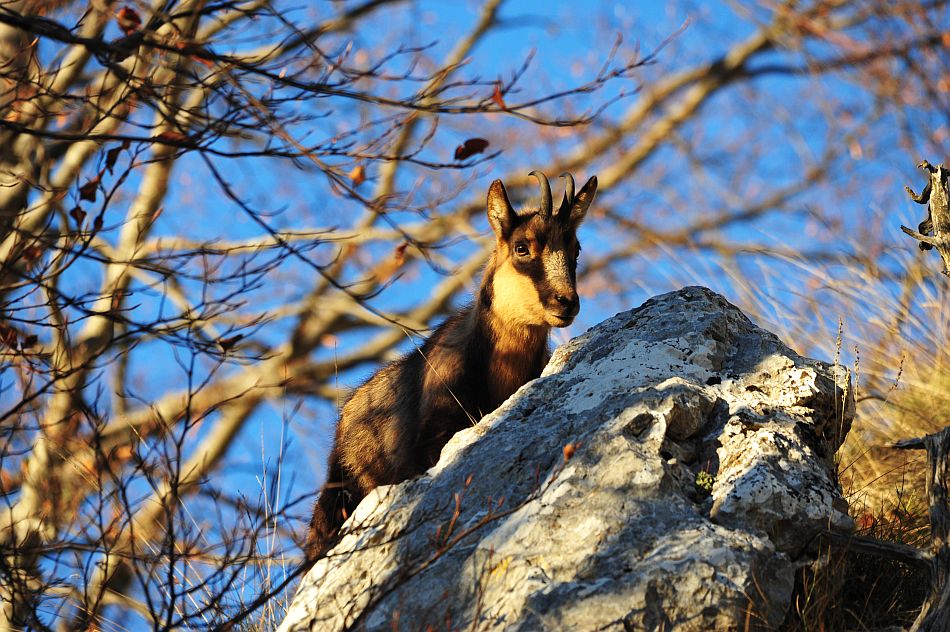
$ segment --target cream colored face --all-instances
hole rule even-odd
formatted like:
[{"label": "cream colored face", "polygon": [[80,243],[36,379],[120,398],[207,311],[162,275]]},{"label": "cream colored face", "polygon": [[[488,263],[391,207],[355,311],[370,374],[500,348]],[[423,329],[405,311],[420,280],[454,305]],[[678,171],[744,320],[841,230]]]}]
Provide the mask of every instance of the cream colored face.
[{"label": "cream colored face", "polygon": [[575,285],[575,268],[579,246],[572,232],[556,235],[540,234],[530,224],[514,232],[511,239],[497,244],[497,264],[493,281],[493,302],[497,313],[505,315],[506,322],[523,326],[541,326],[564,327],[573,322],[579,308]]},{"label": "cream colored face", "polygon": [[494,310],[497,314],[504,314],[505,321],[514,325],[525,326],[539,326],[548,324],[547,313],[542,304],[538,289],[529,277],[517,271],[509,257],[505,256],[496,269],[493,281],[493,298],[492,303]]}]

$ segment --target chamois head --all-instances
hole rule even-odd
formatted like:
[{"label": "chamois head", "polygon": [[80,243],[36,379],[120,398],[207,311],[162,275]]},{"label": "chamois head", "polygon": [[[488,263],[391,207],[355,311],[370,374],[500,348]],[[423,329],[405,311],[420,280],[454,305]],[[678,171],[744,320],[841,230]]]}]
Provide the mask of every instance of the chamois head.
[{"label": "chamois head", "polygon": [[496,237],[496,250],[483,283],[481,300],[509,324],[521,326],[548,326],[563,327],[569,325],[578,313],[580,304],[576,289],[576,269],[580,248],[576,233],[596,193],[597,179],[592,176],[575,196],[574,180],[570,174],[562,174],[566,181],[564,197],[557,209],[553,208],[550,184],[543,173],[533,171],[541,186],[541,200],[538,210],[517,213],[513,210],[502,182],[496,179],[490,186],[487,202],[488,217]]}]

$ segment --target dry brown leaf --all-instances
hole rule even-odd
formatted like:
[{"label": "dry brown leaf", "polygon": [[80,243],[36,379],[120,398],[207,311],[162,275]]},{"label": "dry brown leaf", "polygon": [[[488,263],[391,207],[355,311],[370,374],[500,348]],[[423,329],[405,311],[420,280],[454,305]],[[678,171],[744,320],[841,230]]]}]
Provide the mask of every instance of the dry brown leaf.
[{"label": "dry brown leaf", "polygon": [[141,27],[141,18],[135,10],[127,6],[123,6],[118,12],[116,16],[117,23],[126,36],[130,35],[136,31]]},{"label": "dry brown leaf", "polygon": [[238,334],[228,338],[219,339],[218,343],[222,350],[227,351],[231,350],[244,336],[243,334]]},{"label": "dry brown leaf", "polygon": [[99,177],[96,177],[89,180],[79,188],[79,195],[81,200],[95,202],[96,198],[96,193],[99,182]]},{"label": "dry brown leaf", "polygon": [[576,445],[573,443],[564,444],[563,451],[564,460],[568,461],[572,458],[575,453],[576,449]]},{"label": "dry brown leaf", "polygon": [[401,267],[405,264],[406,256],[406,250],[408,246],[408,242],[403,242],[394,248],[393,256],[378,265],[375,272],[375,276],[379,282],[384,282],[388,280],[398,272]]},{"label": "dry brown leaf", "polygon": [[189,57],[193,60],[209,68],[214,68],[214,62],[210,59],[209,59],[197,54],[194,54]]},{"label": "dry brown leaf", "polygon": [[35,245],[32,245],[25,248],[23,252],[23,257],[26,261],[31,263],[35,261],[41,257],[43,252],[41,248]]},{"label": "dry brown leaf", "polygon": [[496,82],[492,96],[492,101],[498,105],[501,109],[507,109],[501,90],[501,86],[500,82]]},{"label": "dry brown leaf", "polygon": [[352,182],[354,187],[359,187],[366,179],[366,173],[364,165],[356,165],[348,174],[348,176]]},{"label": "dry brown leaf", "polygon": [[152,138],[168,142],[178,143],[186,141],[188,137],[180,132],[172,130],[165,130]]},{"label": "dry brown leaf", "polygon": [[455,149],[454,158],[459,161],[464,160],[476,154],[482,153],[489,145],[489,141],[481,138],[472,138],[465,141]]}]

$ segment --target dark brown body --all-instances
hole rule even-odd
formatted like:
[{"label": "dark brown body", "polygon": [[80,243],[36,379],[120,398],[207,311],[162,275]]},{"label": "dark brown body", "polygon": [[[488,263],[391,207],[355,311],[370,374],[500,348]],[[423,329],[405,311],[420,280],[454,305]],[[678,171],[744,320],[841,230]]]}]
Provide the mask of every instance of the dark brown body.
[{"label": "dark brown body", "polygon": [[575,233],[596,191],[596,178],[591,178],[574,201],[572,188],[552,220],[549,189],[546,197],[549,212],[544,214],[544,195],[541,211],[523,216],[513,212],[500,181],[493,183],[488,199],[489,217],[497,238],[496,249],[487,267],[475,301],[442,324],[422,346],[378,371],[354,392],[341,411],[325,483],[315,507],[307,543],[307,558],[312,562],[332,545],[340,527],[366,494],[379,485],[394,484],[423,473],[437,462],[443,446],[456,432],[470,426],[495,409],[525,383],[539,376],[548,359],[547,338],[551,327],[569,325],[580,307],[575,288],[575,272],[579,247]]}]

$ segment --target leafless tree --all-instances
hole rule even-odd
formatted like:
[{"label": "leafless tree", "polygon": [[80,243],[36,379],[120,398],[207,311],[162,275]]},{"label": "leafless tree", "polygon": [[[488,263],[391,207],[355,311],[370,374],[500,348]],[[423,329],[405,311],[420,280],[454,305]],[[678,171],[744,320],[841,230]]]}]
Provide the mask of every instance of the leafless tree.
[{"label": "leafless tree", "polygon": [[[743,28],[724,30],[702,4],[684,4],[650,27],[608,3],[595,16],[528,17],[516,2],[477,2],[468,33],[448,44],[425,27],[427,9],[407,0],[371,0],[290,6],[258,0],[212,3],[195,0],[130,3],[4,0],[0,4],[0,344],[0,628],[215,627],[271,591],[292,567],[338,402],[357,374],[402,350],[465,295],[491,247],[484,222],[484,177],[490,169],[522,203],[532,195],[531,169],[599,176],[603,192],[586,234],[581,286],[602,310],[691,276],[760,306],[777,269],[791,279],[805,265],[841,264],[888,274],[874,221],[893,211],[884,179],[854,178],[854,171],[885,172],[895,154],[946,155],[948,128],[946,2],[742,2],[724,7]],[[523,33],[545,33],[536,53],[506,55],[502,68],[488,48],[508,45]],[[814,307],[814,293],[785,285],[777,301],[805,315]],[[298,469],[307,489],[289,485]]]}]

